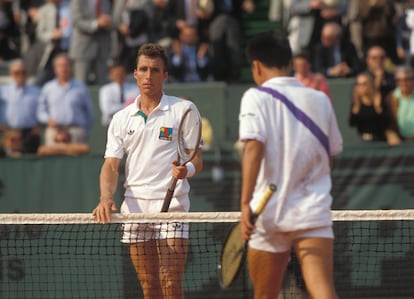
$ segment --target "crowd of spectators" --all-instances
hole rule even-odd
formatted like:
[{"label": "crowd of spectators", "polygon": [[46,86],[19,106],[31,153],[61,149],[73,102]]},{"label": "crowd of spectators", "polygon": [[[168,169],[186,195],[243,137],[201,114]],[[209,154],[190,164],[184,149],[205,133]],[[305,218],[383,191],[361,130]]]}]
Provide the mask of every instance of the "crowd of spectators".
[{"label": "crowd of spectators", "polygon": [[414,118],[410,108],[413,104],[413,90],[414,78],[412,70],[414,66],[414,25],[414,0],[399,1],[389,0],[272,0],[269,9],[269,18],[283,23],[287,31],[294,55],[294,74],[304,84],[330,94],[325,79],[350,78],[354,82],[349,93],[350,102],[349,117],[349,126],[354,127],[362,142],[384,141],[393,146],[413,138]]},{"label": "crowd of spectators", "polygon": [[[139,92],[136,87],[128,83],[127,76],[133,73],[137,51],[142,44],[149,42],[159,43],[165,47],[170,58],[169,82],[197,82],[212,81],[239,82],[243,65],[244,14],[255,13],[256,0],[31,0],[0,0],[0,64],[8,65],[11,82],[2,86],[0,92],[0,130],[17,129],[22,131],[22,153],[36,153],[42,139],[47,146],[54,144],[56,132],[62,129],[68,130],[74,143],[87,143],[90,129],[96,120],[92,108],[88,85],[94,84],[100,87],[99,102],[102,114],[102,126],[107,126],[113,114],[131,101]],[[401,111],[411,108],[414,98],[406,86],[414,82],[411,69],[414,63],[414,0],[270,0],[269,5],[269,20],[281,24],[288,34],[295,59],[292,73],[306,85],[324,91],[334,102],[327,79],[351,78],[355,81],[349,94],[350,102],[349,125],[356,127],[362,141],[386,140],[391,145],[413,138],[410,118],[413,113]],[[379,113],[384,129],[379,139],[375,136],[368,137],[375,125],[363,117]],[[400,66],[406,67],[404,82],[395,80]],[[369,96],[361,96],[372,85],[375,89],[375,96],[368,101]],[[360,87],[361,80],[367,81],[367,88]],[[392,142],[387,139],[388,132],[393,132]],[[55,105],[64,99],[68,105]],[[377,103],[377,90],[382,104]],[[368,109],[371,113],[361,113]]]}]

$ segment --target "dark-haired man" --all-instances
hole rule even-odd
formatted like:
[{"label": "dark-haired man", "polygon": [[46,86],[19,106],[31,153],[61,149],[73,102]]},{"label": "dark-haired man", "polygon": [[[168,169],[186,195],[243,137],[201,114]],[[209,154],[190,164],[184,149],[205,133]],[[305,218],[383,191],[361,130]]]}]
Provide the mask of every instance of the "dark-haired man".
[{"label": "dark-haired man", "polygon": [[[330,175],[332,156],[342,151],[342,139],[331,103],[325,94],[302,85],[296,78],[290,77],[292,54],[287,38],[282,34],[274,32],[267,32],[256,35],[248,44],[246,53],[251,65],[252,74],[257,87],[248,89],[242,97],[239,119],[239,140],[245,143],[242,159],[241,227],[244,240],[249,240],[248,260],[249,272],[254,286],[255,298],[278,298],[284,273],[290,256],[291,248],[295,250],[310,297],[315,298],[333,299],[337,298],[333,280],[333,234],[330,208],[332,200]],[[276,184],[278,188],[259,217],[255,225],[251,224],[250,218],[267,186],[271,183]]]}]

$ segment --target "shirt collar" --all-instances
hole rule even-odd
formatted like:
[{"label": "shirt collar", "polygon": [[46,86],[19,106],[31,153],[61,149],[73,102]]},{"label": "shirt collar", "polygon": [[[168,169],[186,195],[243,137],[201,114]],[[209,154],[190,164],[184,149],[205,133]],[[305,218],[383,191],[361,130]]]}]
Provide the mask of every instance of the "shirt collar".
[{"label": "shirt collar", "polygon": [[[169,103],[168,96],[167,96],[164,94],[163,94],[159,104],[158,105],[154,110],[154,111],[158,110],[162,111],[166,111],[169,110],[170,105]],[[136,116],[138,111],[140,111],[139,106],[141,95],[138,95],[135,100],[133,104],[131,104],[131,116]]]},{"label": "shirt collar", "polygon": [[298,79],[294,77],[274,77],[264,82],[262,85],[265,86],[276,84],[279,85],[301,86],[302,85]]}]

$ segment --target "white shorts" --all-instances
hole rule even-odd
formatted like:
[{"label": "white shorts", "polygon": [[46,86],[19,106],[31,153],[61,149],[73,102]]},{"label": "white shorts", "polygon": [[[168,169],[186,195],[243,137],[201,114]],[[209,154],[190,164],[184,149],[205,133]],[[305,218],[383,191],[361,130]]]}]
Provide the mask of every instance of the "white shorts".
[{"label": "white shorts", "polygon": [[[189,234],[189,223],[173,222],[169,222],[167,223],[161,223],[154,224],[148,223],[122,224],[122,234],[121,243],[134,243],[146,241],[153,239],[180,238],[188,238]],[[121,206],[121,213],[156,213],[160,212],[163,203],[163,199],[141,199],[126,197]],[[171,202],[169,212],[188,212],[190,207],[188,195],[178,198],[174,197]]]},{"label": "white shorts", "polygon": [[323,238],[334,239],[334,235],[332,226],[326,226],[309,229],[286,232],[277,232],[270,234],[268,232],[256,230],[251,236],[251,238],[249,241],[249,247],[259,250],[276,253],[280,253],[288,251],[291,249],[295,240],[303,238]]}]

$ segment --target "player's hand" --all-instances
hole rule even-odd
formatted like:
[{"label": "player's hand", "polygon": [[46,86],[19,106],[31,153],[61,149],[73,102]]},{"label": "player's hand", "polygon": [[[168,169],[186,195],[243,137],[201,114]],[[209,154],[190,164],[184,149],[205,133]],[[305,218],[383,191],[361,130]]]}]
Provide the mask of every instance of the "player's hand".
[{"label": "player's hand", "polygon": [[97,206],[92,212],[93,217],[94,216],[98,223],[103,223],[101,224],[109,223],[111,219],[111,212],[115,212],[117,209],[115,203],[113,199],[101,199],[101,200]]},{"label": "player's hand", "polygon": [[177,161],[173,161],[172,166],[172,176],[177,179],[185,179],[187,175],[187,167],[185,166],[179,166],[177,165]]},{"label": "player's hand", "polygon": [[241,214],[241,220],[240,220],[242,236],[245,241],[249,240],[254,228],[254,226],[251,222],[250,220],[252,212],[251,211],[250,206],[247,205],[246,207],[242,207]]}]

